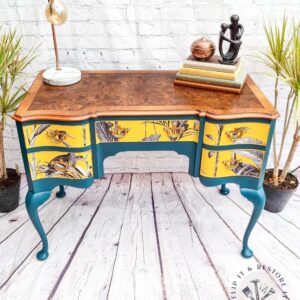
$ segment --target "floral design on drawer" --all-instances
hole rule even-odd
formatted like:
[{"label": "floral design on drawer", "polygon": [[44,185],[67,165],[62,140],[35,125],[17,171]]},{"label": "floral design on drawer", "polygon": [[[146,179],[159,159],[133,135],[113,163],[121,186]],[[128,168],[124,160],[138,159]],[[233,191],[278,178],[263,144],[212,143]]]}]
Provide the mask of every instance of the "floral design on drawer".
[{"label": "floral design on drawer", "polygon": [[28,158],[32,180],[47,178],[52,178],[79,179],[84,179],[88,178],[92,176],[92,154],[90,149],[89,151],[77,153],[69,152],[47,151],[36,152],[28,154]]},{"label": "floral design on drawer", "polygon": [[95,127],[97,138],[97,143],[118,142],[161,142],[170,141],[175,142],[188,141],[197,142],[198,138],[200,122],[197,120],[139,120],[141,121],[133,120],[125,120],[123,121],[96,121]]},{"label": "floral design on drawer", "polygon": [[204,143],[208,145],[224,146],[225,145],[251,144],[266,146],[269,134],[270,124],[264,123],[251,122],[247,122],[224,124],[216,124],[207,122],[205,123],[204,138]]},{"label": "floral design on drawer", "polygon": [[91,144],[90,139],[90,133],[89,124],[76,125],[74,126],[69,125],[47,124],[35,124],[33,125],[27,125],[23,127],[24,136],[25,138],[26,148],[30,148],[42,146],[51,146],[73,148],[77,147],[79,148],[88,146]]},{"label": "floral design on drawer", "polygon": [[202,159],[201,166],[200,175],[208,177],[220,177],[237,176],[241,176],[260,177],[260,173],[264,159],[264,151],[252,149],[246,149],[224,150],[217,151],[211,150],[203,149],[202,154]]}]

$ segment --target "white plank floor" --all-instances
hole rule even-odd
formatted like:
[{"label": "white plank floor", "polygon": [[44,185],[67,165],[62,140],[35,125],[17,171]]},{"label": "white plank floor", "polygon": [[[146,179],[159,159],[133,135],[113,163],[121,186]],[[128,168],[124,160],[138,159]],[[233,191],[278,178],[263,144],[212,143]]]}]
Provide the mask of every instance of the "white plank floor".
[{"label": "white plank floor", "polygon": [[67,196],[63,199],[56,199],[54,190],[52,198],[40,208],[40,214],[43,225],[48,235],[50,257],[42,263],[35,258],[36,251],[41,247],[40,240],[27,215],[24,203],[27,188],[25,179],[22,180],[20,206],[13,212],[6,214],[0,214],[0,299],[28,299],[32,300],[53,299],[142,299],[185,299],[221,300],[230,298],[232,283],[240,271],[259,263],[271,266],[282,273],[288,285],[288,295],[290,299],[300,300],[300,191],[293,197],[285,211],[280,214],[271,214],[264,211],[250,240],[256,255],[249,260],[243,259],[240,255],[242,237],[252,209],[251,204],[240,195],[237,186],[229,185],[231,192],[227,198],[219,194],[217,188],[208,188],[201,185],[198,180],[183,173],[152,173],[150,174],[109,174],[85,191],[70,187],[66,188]]}]

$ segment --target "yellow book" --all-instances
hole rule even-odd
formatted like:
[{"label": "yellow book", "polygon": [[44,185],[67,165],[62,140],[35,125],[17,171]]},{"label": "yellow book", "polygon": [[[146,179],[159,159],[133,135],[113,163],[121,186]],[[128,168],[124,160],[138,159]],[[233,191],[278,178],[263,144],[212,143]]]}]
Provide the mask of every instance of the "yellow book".
[{"label": "yellow book", "polygon": [[208,70],[203,70],[191,68],[187,68],[183,67],[179,70],[179,73],[187,75],[202,76],[202,77],[215,78],[229,80],[235,80],[241,69],[241,67],[239,66],[236,71],[235,73],[230,73],[220,72]]}]

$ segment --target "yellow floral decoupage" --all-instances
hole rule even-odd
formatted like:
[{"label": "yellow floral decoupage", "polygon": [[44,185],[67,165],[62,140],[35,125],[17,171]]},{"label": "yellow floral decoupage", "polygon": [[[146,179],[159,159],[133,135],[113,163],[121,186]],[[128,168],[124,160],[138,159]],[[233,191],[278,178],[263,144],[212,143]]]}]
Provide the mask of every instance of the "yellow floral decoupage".
[{"label": "yellow floral decoupage", "polygon": [[87,124],[78,125],[74,126],[69,125],[49,124],[41,124],[27,125],[23,127],[23,129],[25,140],[26,148],[29,148],[42,146],[71,147],[79,147],[77,148],[88,146],[91,144],[90,137],[90,130],[88,122]]},{"label": "yellow floral decoupage", "polygon": [[218,151],[203,149],[202,152],[202,157],[200,175],[207,177],[216,177],[241,176],[259,177],[264,157],[264,151],[253,149],[242,149],[226,150]]},{"label": "yellow floral decoupage", "polygon": [[30,153],[29,152],[28,157],[31,175],[32,180],[47,178],[54,178],[77,179],[85,179],[90,177],[93,175],[92,160],[92,154],[91,149],[87,151],[78,153],[69,152],[51,151],[45,151]]},{"label": "yellow floral decoupage", "polygon": [[95,127],[97,139],[97,143],[118,142],[168,142],[172,141],[181,142],[188,142],[186,141],[198,142],[198,138],[200,122],[197,120],[123,120],[121,121],[97,121]]},{"label": "yellow floral decoupage", "polygon": [[224,124],[216,124],[207,122],[205,123],[204,138],[204,143],[208,145],[216,145],[218,146],[238,144],[253,144],[266,146],[267,142],[270,128],[270,124],[262,123],[247,122]]}]

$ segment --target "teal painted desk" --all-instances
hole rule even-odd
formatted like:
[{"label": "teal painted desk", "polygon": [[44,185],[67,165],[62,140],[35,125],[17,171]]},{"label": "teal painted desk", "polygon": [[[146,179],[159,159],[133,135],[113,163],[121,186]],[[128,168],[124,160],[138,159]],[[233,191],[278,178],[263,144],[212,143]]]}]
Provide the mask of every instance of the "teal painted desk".
[{"label": "teal painted desk", "polygon": [[65,196],[64,186],[86,188],[93,184],[94,178],[100,178],[104,175],[103,160],[122,151],[171,150],[189,157],[189,174],[200,179],[201,183],[207,186],[221,185],[220,192],[224,195],[230,193],[225,183],[237,183],[240,187],[241,194],[254,204],[253,213],[244,235],[242,253],[243,257],[250,257],[254,254],[247,244],[250,234],[260,215],[265,203],[265,196],[262,185],[276,118],[278,114],[249,76],[241,95],[178,86],[174,86],[175,71],[84,71],[80,83],[65,87],[53,87],[43,83],[41,73],[36,79],[28,94],[13,117],[17,124],[18,132],[29,189],[26,198],[26,207],[31,220],[42,240],[43,248],[36,254],[39,261],[48,258],[48,241],[38,215],[38,207],[50,198],[52,189],[59,186],[58,198]]}]

